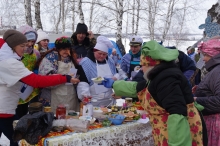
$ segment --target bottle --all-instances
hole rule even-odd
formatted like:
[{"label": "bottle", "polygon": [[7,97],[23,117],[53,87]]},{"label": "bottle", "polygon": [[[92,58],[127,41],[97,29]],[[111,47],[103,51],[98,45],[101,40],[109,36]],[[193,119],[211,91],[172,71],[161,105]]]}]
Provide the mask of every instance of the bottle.
[{"label": "bottle", "polygon": [[65,119],[66,115],[66,107],[63,105],[58,105],[56,111],[56,118],[59,119]]},{"label": "bottle", "polygon": [[91,104],[91,100],[88,104],[83,106],[83,116],[88,116],[93,117],[93,105]]}]

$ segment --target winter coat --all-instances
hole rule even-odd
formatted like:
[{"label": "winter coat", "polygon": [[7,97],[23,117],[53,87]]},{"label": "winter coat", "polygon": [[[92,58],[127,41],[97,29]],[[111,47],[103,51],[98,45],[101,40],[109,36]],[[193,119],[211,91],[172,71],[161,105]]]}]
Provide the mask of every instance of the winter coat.
[{"label": "winter coat", "polygon": [[198,86],[194,95],[197,97],[196,101],[200,104],[204,106],[206,108],[203,110],[203,114],[205,115],[209,115],[217,113],[220,113],[220,54],[218,54],[210,59],[205,65],[206,70],[209,71],[204,78],[200,83]]},{"label": "winter coat", "polygon": [[76,34],[74,33],[71,37],[72,47],[73,45],[73,51],[74,49],[76,53],[79,58],[83,58],[87,56],[87,54],[88,50],[93,49],[96,43],[96,39],[94,38],[91,39],[91,40],[86,36],[82,44],[80,44],[78,43]]}]

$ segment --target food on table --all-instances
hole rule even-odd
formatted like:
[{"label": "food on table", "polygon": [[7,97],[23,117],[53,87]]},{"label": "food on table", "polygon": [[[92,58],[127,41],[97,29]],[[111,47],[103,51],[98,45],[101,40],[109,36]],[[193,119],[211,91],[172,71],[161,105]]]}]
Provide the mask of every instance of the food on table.
[{"label": "food on table", "polygon": [[99,107],[94,107],[94,110],[99,110]]},{"label": "food on table", "polygon": [[104,107],[99,108],[104,112],[105,112],[105,113],[109,111],[108,108]]},{"label": "food on table", "polygon": [[111,126],[111,122],[112,123],[110,120],[106,119],[102,121],[102,126],[107,127]]}]

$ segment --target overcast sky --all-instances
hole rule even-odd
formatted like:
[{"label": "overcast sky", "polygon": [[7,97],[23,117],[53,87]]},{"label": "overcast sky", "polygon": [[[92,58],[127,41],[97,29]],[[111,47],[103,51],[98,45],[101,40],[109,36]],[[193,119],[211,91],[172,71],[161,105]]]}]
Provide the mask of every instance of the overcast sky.
[{"label": "overcast sky", "polygon": [[197,20],[196,18],[195,21],[191,21],[189,25],[190,25],[191,32],[198,33],[202,34],[203,32],[204,31],[198,28],[199,26],[200,25],[205,23],[205,19],[207,16],[207,12],[212,6],[213,5],[217,3],[219,1],[217,0],[205,0],[201,3],[197,5],[201,5],[199,13],[197,14],[198,16]]}]

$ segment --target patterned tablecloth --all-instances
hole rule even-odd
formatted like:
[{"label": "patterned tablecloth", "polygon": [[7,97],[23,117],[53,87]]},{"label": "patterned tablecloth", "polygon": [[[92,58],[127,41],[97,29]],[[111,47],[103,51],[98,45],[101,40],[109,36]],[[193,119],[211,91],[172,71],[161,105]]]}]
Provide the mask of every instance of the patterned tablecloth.
[{"label": "patterned tablecloth", "polygon": [[49,138],[45,138],[44,145],[49,146],[153,146],[153,138],[151,133],[152,129],[150,124],[149,122],[145,124],[134,122],[130,122],[125,124],[116,126],[106,127],[92,130],[85,133],[74,133],[74,132],[59,136]]}]

